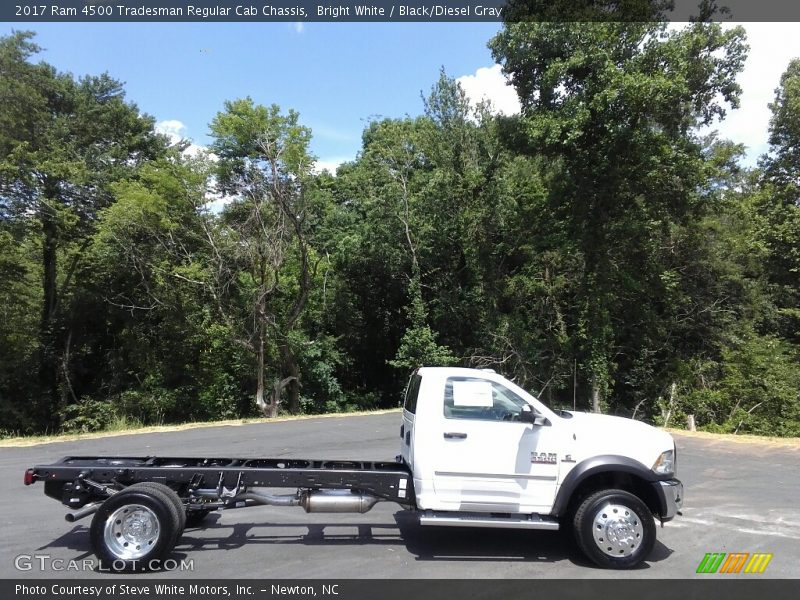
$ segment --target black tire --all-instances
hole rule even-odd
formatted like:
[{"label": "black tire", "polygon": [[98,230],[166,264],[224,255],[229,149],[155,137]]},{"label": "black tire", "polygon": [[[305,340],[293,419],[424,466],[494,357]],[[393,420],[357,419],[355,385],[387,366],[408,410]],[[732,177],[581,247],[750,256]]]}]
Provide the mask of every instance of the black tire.
[{"label": "black tire", "polygon": [[187,519],[186,509],[177,493],[171,488],[164,484],[153,482],[140,482],[129,486],[129,488],[147,489],[154,489],[159,490],[168,496],[178,512],[179,520],[179,531],[176,538],[179,539],[186,525]]},{"label": "black tire", "polygon": [[208,515],[211,511],[208,509],[193,509],[186,512],[186,527],[193,528],[199,527],[203,521]]},{"label": "black tire", "polygon": [[652,552],[656,539],[656,529],[651,510],[636,496],[623,490],[616,489],[600,490],[586,498],[576,510],[573,520],[573,530],[578,547],[592,562],[604,568],[623,569],[631,569],[642,563]]},{"label": "black tire", "polygon": [[[114,571],[141,571],[159,568],[161,562],[172,550],[177,540],[180,522],[178,512],[171,498],[161,490],[153,487],[132,486],[114,494],[103,503],[95,514],[90,529],[90,539],[95,553],[102,567]],[[148,540],[145,532],[139,540],[128,542],[119,529],[125,530],[123,521],[127,514],[131,520],[132,530],[136,531],[143,521],[137,516],[142,515],[154,535]]]}]

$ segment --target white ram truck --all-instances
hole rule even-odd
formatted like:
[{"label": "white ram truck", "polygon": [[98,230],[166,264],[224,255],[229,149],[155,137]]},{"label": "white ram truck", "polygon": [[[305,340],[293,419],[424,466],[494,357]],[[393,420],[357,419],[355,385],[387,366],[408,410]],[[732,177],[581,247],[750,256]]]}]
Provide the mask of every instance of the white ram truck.
[{"label": "white ram truck", "polygon": [[663,523],[672,519],[682,507],[683,486],[676,476],[676,448],[671,435],[640,422],[618,417],[566,411],[553,412],[536,398],[507,379],[491,371],[456,368],[420,368],[411,378],[404,402],[401,457],[413,474],[416,503],[422,525],[441,525],[547,529],[572,528],[579,547],[598,566],[628,569],[644,561],[657,540],[653,516]]},{"label": "white ram truck", "polygon": [[[172,551],[186,526],[200,526],[208,512],[262,505],[302,507],[306,512],[368,512],[378,501],[389,501],[418,513],[421,525],[555,530],[569,527],[585,555],[599,566],[622,569],[634,567],[646,559],[656,543],[655,518],[663,523],[672,519],[682,507],[683,486],[675,477],[676,451],[670,434],[626,418],[550,410],[529,393],[494,372],[471,368],[419,368],[412,376],[406,390],[401,429],[401,453],[395,461],[375,462],[279,458],[137,457],[67,457],[53,464],[36,466],[25,471],[25,485],[43,480],[45,493],[74,510],[65,516],[69,522],[94,514],[89,534],[96,554],[109,570],[120,571],[154,569]],[[294,494],[275,494],[278,488],[297,488]]]}]

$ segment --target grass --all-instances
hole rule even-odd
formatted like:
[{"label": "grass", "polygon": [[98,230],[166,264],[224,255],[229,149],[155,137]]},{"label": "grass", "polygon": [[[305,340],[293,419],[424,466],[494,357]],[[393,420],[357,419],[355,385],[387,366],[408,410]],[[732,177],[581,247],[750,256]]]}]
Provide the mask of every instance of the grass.
[{"label": "grass", "polygon": [[115,418],[109,426],[103,431],[108,433],[115,432],[126,432],[143,428],[144,424],[140,420],[124,416],[120,416]]},{"label": "grass", "polygon": [[671,428],[664,429],[671,434],[682,436],[709,440],[740,443],[747,444],[765,444],[796,448],[800,448],[800,438],[794,437],[758,436],[759,435],[741,434],[715,433],[699,431],[690,431],[682,429]]},{"label": "grass", "polygon": [[386,410],[365,411],[311,415],[286,415],[270,419],[262,417],[217,421],[195,422],[172,425],[143,426],[136,420],[123,417],[116,419],[106,430],[88,433],[64,433],[49,435],[9,437],[0,440],[0,447],[24,447],[44,444],[92,439],[137,434],[180,431],[198,428],[224,426],[237,426],[256,423],[265,423],[323,418],[336,418],[356,416],[384,414],[397,412],[401,409],[384,409]]}]

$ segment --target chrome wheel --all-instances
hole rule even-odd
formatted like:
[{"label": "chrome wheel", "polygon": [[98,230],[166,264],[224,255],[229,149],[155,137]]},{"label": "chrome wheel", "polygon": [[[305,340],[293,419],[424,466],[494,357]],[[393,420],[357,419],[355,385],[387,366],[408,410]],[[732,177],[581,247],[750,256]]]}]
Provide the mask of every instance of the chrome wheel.
[{"label": "chrome wheel", "polygon": [[107,518],[104,528],[104,540],[107,547],[112,554],[123,560],[136,560],[148,554],[158,539],[160,528],[158,517],[150,508],[140,504],[127,504],[117,509]]},{"label": "chrome wheel", "polygon": [[593,537],[598,548],[606,555],[616,557],[626,557],[632,555],[643,541],[644,529],[640,517],[630,508],[621,504],[608,503],[600,507],[595,514],[593,521]]}]

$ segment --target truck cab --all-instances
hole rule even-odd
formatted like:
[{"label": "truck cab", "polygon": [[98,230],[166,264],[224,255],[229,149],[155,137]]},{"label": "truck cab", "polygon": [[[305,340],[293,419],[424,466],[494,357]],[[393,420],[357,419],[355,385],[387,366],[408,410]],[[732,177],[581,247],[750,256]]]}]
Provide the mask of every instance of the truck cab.
[{"label": "truck cab", "polygon": [[654,517],[663,523],[672,519],[682,506],[683,486],[675,477],[675,445],[671,435],[641,422],[610,416],[564,411],[554,412],[521,387],[492,371],[444,367],[424,367],[413,373],[406,391],[401,428],[401,459],[412,471],[417,508],[423,512],[421,520],[424,525],[466,525],[555,529],[567,523],[573,527],[580,547],[598,564],[622,568],[640,563],[655,543]]}]

